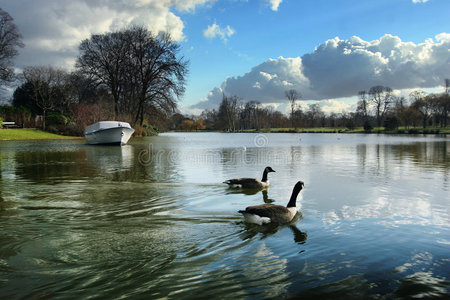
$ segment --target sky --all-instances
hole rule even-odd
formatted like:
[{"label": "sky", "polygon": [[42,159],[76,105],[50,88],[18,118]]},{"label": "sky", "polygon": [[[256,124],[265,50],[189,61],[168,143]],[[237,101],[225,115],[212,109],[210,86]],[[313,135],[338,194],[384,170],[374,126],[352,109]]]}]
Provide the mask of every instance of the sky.
[{"label": "sky", "polygon": [[376,85],[390,86],[398,93],[407,95],[411,90],[420,89],[427,91],[442,92],[445,79],[450,77],[450,0],[208,0],[0,0],[0,7],[13,17],[25,44],[15,62],[18,72],[26,66],[47,65],[73,70],[80,42],[94,34],[116,31],[131,25],[142,25],[155,32],[167,31],[181,47],[180,55],[190,61],[185,95],[178,101],[181,113],[198,114],[203,110],[218,108],[223,95],[240,97],[243,101],[255,100],[285,112],[288,108],[285,90],[294,89],[301,93],[301,104],[318,103],[325,113],[355,111],[358,92]]}]

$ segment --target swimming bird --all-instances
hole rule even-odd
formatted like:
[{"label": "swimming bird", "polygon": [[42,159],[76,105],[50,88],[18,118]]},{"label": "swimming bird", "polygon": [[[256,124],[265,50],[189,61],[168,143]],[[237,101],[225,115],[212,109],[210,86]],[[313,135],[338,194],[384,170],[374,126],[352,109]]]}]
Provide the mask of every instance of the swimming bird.
[{"label": "swimming bird", "polygon": [[294,217],[298,211],[296,205],[297,196],[300,192],[304,186],[304,184],[302,181],[298,181],[294,187],[289,201],[286,207],[281,205],[269,204],[265,204],[247,207],[245,210],[239,210],[239,213],[242,213],[244,217],[246,222],[250,223],[254,223],[260,225],[271,223],[289,223]]},{"label": "swimming bird", "polygon": [[265,188],[269,186],[268,173],[272,172],[276,172],[269,166],[264,169],[263,176],[261,180],[258,180],[254,178],[242,178],[230,179],[223,182],[229,185],[239,185],[243,188],[250,188],[252,189]]}]

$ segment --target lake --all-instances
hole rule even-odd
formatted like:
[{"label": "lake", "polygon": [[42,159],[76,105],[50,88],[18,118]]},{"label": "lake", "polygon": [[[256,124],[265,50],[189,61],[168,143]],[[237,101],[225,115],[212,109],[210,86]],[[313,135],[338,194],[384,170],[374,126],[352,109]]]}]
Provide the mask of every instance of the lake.
[{"label": "lake", "polygon": [[[444,298],[450,294],[450,139],[442,136],[411,136],[347,134],[166,133],[156,137],[134,138],[124,147],[86,145],[84,140],[0,141],[0,297],[4,299],[81,299],[90,298],[201,299],[324,298],[343,299],[356,298],[375,299]],[[291,224],[281,226],[245,224],[238,210],[264,203],[287,204],[294,185],[300,179],[306,184],[297,201],[301,211]],[[234,177],[261,177],[265,166],[270,166],[277,172],[268,174],[272,186],[266,191],[247,191],[228,187],[223,181]]]}]

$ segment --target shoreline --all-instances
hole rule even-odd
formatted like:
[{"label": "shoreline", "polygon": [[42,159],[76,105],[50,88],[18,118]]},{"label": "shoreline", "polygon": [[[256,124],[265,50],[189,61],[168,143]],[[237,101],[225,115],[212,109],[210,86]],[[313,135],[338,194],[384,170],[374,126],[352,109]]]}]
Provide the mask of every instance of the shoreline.
[{"label": "shoreline", "polygon": [[382,134],[411,135],[422,134],[445,135],[450,134],[450,127],[438,128],[419,128],[402,129],[392,130],[387,131],[383,128],[379,129],[374,129],[370,131],[366,131],[362,128],[352,129],[352,130],[345,128],[325,128],[301,128],[297,129],[285,128],[281,128],[263,129],[257,130],[253,129],[232,131],[203,130],[193,131],[177,131],[175,130],[166,132],[208,132],[231,133],[301,133],[323,133],[334,134],[332,133],[341,134]]},{"label": "shoreline", "polygon": [[59,140],[78,139],[82,139],[82,137],[72,136],[67,136],[51,133],[36,129],[30,128],[16,128],[14,129],[0,129],[0,141],[23,140]]},{"label": "shoreline", "polygon": [[[438,128],[420,128],[400,129],[388,131],[384,130],[384,128],[377,128],[370,131],[366,131],[362,128],[351,129],[345,128],[335,128],[321,127],[319,128],[300,128],[296,129],[290,128],[277,128],[254,130],[256,129],[242,130],[234,131],[234,132],[210,130],[190,131],[165,131],[168,132],[209,132],[232,133],[300,133],[298,134],[306,133],[349,134],[366,134],[409,135],[415,135],[419,134],[428,135],[446,135],[450,134],[450,127]],[[20,128],[16,129],[0,129],[0,141],[29,140],[68,140],[83,139],[83,137],[75,136],[67,136],[51,133],[36,129],[26,128]]]}]

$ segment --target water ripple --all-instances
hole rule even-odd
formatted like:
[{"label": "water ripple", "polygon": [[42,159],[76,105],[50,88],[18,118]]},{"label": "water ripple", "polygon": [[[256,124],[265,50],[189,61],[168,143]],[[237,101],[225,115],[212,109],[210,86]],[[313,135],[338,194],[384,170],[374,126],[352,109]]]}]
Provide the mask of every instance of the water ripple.
[{"label": "water ripple", "polygon": [[[183,299],[218,298],[258,299],[265,298],[360,298],[366,299],[430,297],[443,298],[448,294],[450,261],[448,257],[449,231],[447,194],[449,189],[448,141],[444,139],[389,137],[374,135],[346,135],[337,140],[335,135],[268,134],[259,147],[254,145],[256,134],[191,134],[178,133],[140,139],[124,148],[90,147],[78,143],[36,142],[0,144],[0,296],[5,299],[74,298],[179,298]],[[291,224],[260,226],[246,224],[238,210],[250,205],[269,203],[286,205],[296,180],[302,180],[307,184],[299,199],[301,213]],[[220,182],[238,176],[258,177],[268,161],[275,164],[270,188],[266,193],[230,189]],[[138,159],[141,151],[149,148],[150,142],[154,147],[156,158],[143,165]]]}]

